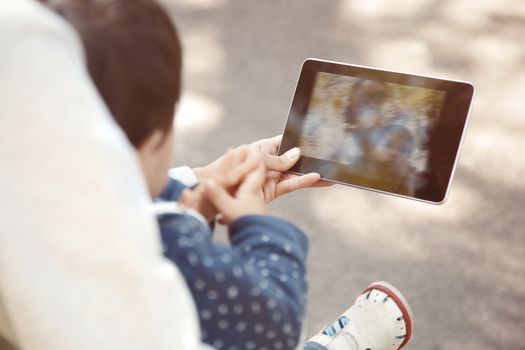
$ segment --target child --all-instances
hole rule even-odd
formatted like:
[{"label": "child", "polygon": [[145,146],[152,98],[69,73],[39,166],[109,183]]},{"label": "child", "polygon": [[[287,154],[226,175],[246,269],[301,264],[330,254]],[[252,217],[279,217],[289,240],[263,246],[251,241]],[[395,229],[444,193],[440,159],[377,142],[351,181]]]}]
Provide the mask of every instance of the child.
[{"label": "child", "polygon": [[[183,274],[194,298],[199,314],[203,340],[218,349],[294,349],[298,343],[304,315],[306,292],[305,267],[307,239],[302,231],[287,221],[265,215],[265,202],[261,188],[266,176],[265,166],[255,151],[243,148],[231,152],[221,159],[217,172],[202,186],[184,192],[185,185],[171,178],[166,186],[166,179],[173,139],[172,116],[180,94],[181,49],[175,29],[164,11],[152,0],[123,1],[64,0],[53,2],[56,10],[72,23],[79,33],[85,48],[90,75],[117,122],[135,147],[152,197],[158,197],[159,221],[166,257],[175,262]],[[381,349],[398,349],[410,338],[410,317],[406,305],[392,287],[375,285],[369,288],[356,305],[345,313],[335,325],[326,329],[306,345],[312,349],[363,349],[373,343]],[[217,211],[228,226],[231,246],[222,245],[212,240],[208,219],[214,217]],[[178,199],[187,205],[174,204]],[[374,332],[367,328],[374,325]]]}]

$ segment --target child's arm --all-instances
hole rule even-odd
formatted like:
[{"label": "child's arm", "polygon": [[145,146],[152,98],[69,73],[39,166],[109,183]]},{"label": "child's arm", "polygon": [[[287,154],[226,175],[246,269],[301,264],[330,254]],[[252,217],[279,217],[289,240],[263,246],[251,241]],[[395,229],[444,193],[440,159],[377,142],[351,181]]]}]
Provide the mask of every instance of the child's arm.
[{"label": "child's arm", "polygon": [[305,267],[307,239],[298,228],[283,220],[255,214],[265,213],[265,206],[260,183],[264,180],[265,169],[262,165],[247,175],[234,195],[215,183],[205,185],[206,194],[223,216],[223,220],[230,225],[229,230],[233,248],[211,241],[209,229],[187,215],[172,215],[159,218],[166,256],[178,264],[191,290],[198,308],[205,341],[219,348],[236,347],[240,349],[262,348],[275,349],[292,348],[298,342],[304,310],[306,290]]},{"label": "child's arm", "polygon": [[175,262],[181,271],[191,291],[198,309],[204,341],[219,348],[235,346],[239,349],[249,349],[256,344],[257,348],[280,349],[294,348],[298,341],[304,314],[306,290],[305,271],[305,262],[307,250],[307,239],[300,229],[283,220],[259,215],[245,216],[233,222],[229,228],[232,247],[215,242],[211,238],[208,227],[190,216],[182,214],[169,214],[159,218],[166,257]]},{"label": "child's arm", "polygon": [[[240,254],[253,274],[252,278],[259,279],[259,285],[253,290],[256,292],[261,291],[267,298],[266,307],[270,310],[277,300],[279,308],[257,319],[264,325],[273,325],[281,332],[280,337],[287,337],[285,348],[291,348],[291,339],[296,340],[300,336],[305,310],[307,288],[306,269],[306,261],[308,246],[308,239],[301,230],[287,221],[275,217],[256,215],[242,217],[231,224],[229,228],[230,239],[234,250]],[[277,343],[273,343],[274,348],[278,348]]]}]

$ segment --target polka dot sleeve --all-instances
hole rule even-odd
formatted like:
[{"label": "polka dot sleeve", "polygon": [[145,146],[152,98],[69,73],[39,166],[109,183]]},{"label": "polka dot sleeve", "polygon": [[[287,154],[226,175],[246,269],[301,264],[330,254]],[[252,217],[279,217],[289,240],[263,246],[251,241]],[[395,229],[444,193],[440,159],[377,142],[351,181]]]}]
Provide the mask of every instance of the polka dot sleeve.
[{"label": "polka dot sleeve", "polygon": [[218,349],[242,350],[249,349],[294,349],[298,341],[304,316],[307,287],[305,276],[305,262],[307,251],[307,239],[301,230],[284,220],[267,216],[246,216],[232,223],[229,228],[231,246],[212,241],[208,226],[203,225],[192,217],[182,214],[170,214],[159,217],[159,222],[166,256],[177,264],[188,284],[198,309],[203,339],[207,343]]}]

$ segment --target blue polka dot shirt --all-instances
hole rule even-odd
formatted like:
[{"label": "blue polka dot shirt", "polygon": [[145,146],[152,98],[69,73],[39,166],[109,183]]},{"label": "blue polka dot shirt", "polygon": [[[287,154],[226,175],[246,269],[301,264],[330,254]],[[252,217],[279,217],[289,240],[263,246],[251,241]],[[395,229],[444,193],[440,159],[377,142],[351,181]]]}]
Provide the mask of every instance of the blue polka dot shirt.
[{"label": "blue polka dot shirt", "polygon": [[[307,287],[305,266],[308,244],[307,238],[301,230],[291,223],[275,217],[254,215],[242,217],[229,225],[230,244],[226,245],[213,240],[210,227],[186,212],[163,214],[158,217],[165,256],[177,265],[190,288],[198,310],[203,341],[218,349],[237,350],[253,349],[266,350],[294,349],[298,342],[305,310]],[[183,185],[171,179],[170,183],[162,197],[165,201],[176,199],[184,189]]]}]

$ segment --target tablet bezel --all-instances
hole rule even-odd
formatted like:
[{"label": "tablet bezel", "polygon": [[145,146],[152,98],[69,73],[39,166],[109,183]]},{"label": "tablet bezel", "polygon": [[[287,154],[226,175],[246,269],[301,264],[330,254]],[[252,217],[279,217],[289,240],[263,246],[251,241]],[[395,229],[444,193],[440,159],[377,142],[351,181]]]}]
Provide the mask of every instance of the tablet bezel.
[{"label": "tablet bezel", "polygon": [[[467,82],[437,78],[369,67],[309,58],[303,62],[290,108],[281,143],[278,153],[280,155],[299,144],[300,133],[295,134],[291,131],[294,124],[303,122],[308,110],[310,99],[313,89],[317,72],[324,72],[409,86],[438,90],[446,92],[445,98],[437,124],[432,130],[430,136],[431,141],[429,159],[430,175],[427,180],[427,184],[417,191],[415,196],[407,196],[401,194],[344,182],[324,176],[318,169],[308,169],[308,163],[312,158],[302,156],[290,172],[300,174],[311,172],[319,172],[323,180],[341,184],[435,204],[441,204],[446,200],[455,171],[461,147],[468,123],[472,102],[475,92],[474,86]],[[315,159],[329,165],[334,162]]]}]

